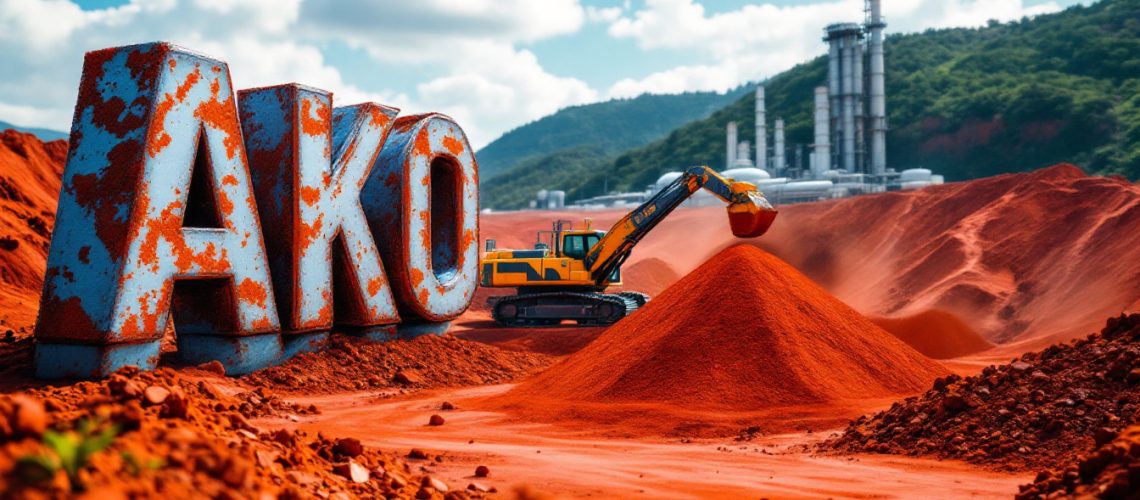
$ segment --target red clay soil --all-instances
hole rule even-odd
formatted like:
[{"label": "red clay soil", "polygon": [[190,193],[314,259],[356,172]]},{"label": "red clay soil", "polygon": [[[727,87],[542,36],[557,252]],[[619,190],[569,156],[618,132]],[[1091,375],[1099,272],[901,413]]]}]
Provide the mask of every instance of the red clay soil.
[{"label": "red clay soil", "polygon": [[61,183],[61,177],[68,144],[63,140],[44,143],[32,135],[10,130],[0,132],[0,312],[0,319],[8,323],[0,327],[0,336],[9,328],[29,327],[34,323],[44,271],[46,267],[46,255]]},{"label": "red clay soil", "polygon": [[[752,246],[730,247],[675,284],[641,310],[606,331],[591,344],[488,404],[530,418],[574,419],[622,424],[629,434],[659,433],[693,435],[724,432],[725,428],[708,428],[702,433],[698,412],[773,412],[779,409],[838,408],[854,400],[888,397],[917,392],[946,371],[831,296],[786,263]],[[650,414],[631,410],[647,408],[643,405],[656,405]]]},{"label": "red clay soil", "polygon": [[852,422],[843,434],[827,442],[824,447],[847,451],[921,455],[961,459],[1012,470],[1052,467],[1071,459],[1076,451],[1090,449],[1098,435],[1111,435],[1123,427],[1136,421],[1140,407],[1140,314],[1110,318],[1101,332],[1067,344],[1057,344],[1039,352],[1027,353],[1007,365],[986,367],[978,376],[964,378],[954,375],[937,380],[930,391],[893,405],[890,409]]},{"label": "red clay soil", "polygon": [[1031,500],[1069,496],[1080,498],[1137,498],[1140,494],[1140,425],[1132,425],[1116,435],[1102,434],[1098,447],[1072,463],[1056,469],[1039,473],[1034,482],[1020,487],[1019,500]]},{"label": "red clay soil", "polygon": [[929,310],[910,316],[895,318],[871,318],[873,322],[928,357],[936,359],[951,359],[987,350],[994,346],[968,325],[956,316],[948,312],[939,310]]},{"label": "red clay soil", "polygon": [[757,244],[783,258],[856,309],[870,316],[907,316],[933,309],[948,311],[965,321],[991,342],[1032,341],[1010,349],[1019,352],[1042,348],[1054,342],[1081,337],[1100,326],[1104,318],[1137,309],[1140,289],[1140,187],[1119,178],[1089,177],[1073,165],[1063,164],[1028,173],[1004,175],[923,189],[783,207],[771,231]]},{"label": "red clay soil", "polygon": [[551,358],[535,353],[508,351],[492,346],[451,336],[424,335],[415,339],[386,342],[372,342],[349,337],[335,336],[326,350],[298,355],[281,365],[264,369],[240,378],[243,382],[255,387],[264,387],[283,392],[317,394],[389,388],[414,389],[491,384],[511,382],[549,365]]},{"label": "red clay soil", "polygon": [[[354,439],[334,439],[286,429],[260,429],[251,424],[242,410],[248,407],[253,414],[264,413],[262,397],[233,398],[207,380],[192,381],[169,369],[140,373],[130,367],[103,381],[37,389],[21,394],[0,396],[0,498],[69,498],[72,492],[84,491],[92,498],[257,498],[263,496],[283,498],[326,498],[340,494],[353,498],[413,498],[442,498],[444,488],[420,488],[432,480],[414,472],[402,459],[362,445]],[[94,452],[71,478],[63,471],[28,463],[34,457],[58,465],[58,455],[46,443],[45,431],[75,435],[85,424],[98,431],[116,425],[118,432],[105,450]]]},{"label": "red clay soil", "polygon": [[664,261],[655,257],[648,257],[637,261],[632,264],[624,266],[622,270],[622,285],[616,289],[641,292],[650,295],[651,298],[656,296],[680,279],[680,277],[674,269]]}]

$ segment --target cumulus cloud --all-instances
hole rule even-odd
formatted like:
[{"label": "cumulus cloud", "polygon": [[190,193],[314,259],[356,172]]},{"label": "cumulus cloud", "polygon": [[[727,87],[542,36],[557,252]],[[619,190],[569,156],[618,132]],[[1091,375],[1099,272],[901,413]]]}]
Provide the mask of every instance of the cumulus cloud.
[{"label": "cumulus cloud", "polygon": [[[633,40],[644,50],[693,50],[703,53],[711,62],[699,65],[679,66],[636,79],[623,79],[612,85],[605,94],[618,97],[648,92],[678,92],[690,90],[726,90],[746,81],[762,79],[776,74],[826,51],[821,39],[824,25],[833,22],[861,22],[864,4],[863,0],[834,0],[790,6],[777,6],[772,4],[748,5],[733,11],[710,14],[696,0],[647,0],[644,6],[609,22],[608,32],[612,37]],[[888,31],[910,32],[934,28],[984,25],[990,19],[1004,21],[1061,10],[1056,2],[1027,7],[1022,0],[890,0],[884,2],[884,15],[889,22]]]},{"label": "cumulus cloud", "polygon": [[[371,100],[402,108],[406,112],[441,111],[459,118],[474,144],[482,146],[508,128],[555,111],[560,107],[596,100],[598,95],[580,80],[552,75],[545,71],[532,53],[515,48],[517,44],[576,31],[585,23],[585,11],[576,0],[529,2],[522,0],[420,0],[413,2],[337,2],[321,0],[135,0],[118,7],[88,11],[67,0],[0,0],[0,85],[0,117],[23,125],[68,129],[84,51],[165,39],[229,61],[236,88],[296,81],[333,91],[339,104]],[[397,92],[385,88],[382,74],[369,82],[348,82],[338,68],[328,62],[320,48],[331,41],[365,49],[375,61],[433,75],[413,91]]]}]

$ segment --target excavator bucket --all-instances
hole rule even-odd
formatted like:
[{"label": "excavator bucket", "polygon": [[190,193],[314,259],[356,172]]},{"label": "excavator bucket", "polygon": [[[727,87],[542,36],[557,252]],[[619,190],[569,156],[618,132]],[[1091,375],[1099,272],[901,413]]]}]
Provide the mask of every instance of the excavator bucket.
[{"label": "excavator bucket", "polygon": [[731,203],[727,208],[731,230],[736,237],[746,238],[757,237],[766,233],[778,213],[765,198],[756,191],[751,191],[746,201]]}]

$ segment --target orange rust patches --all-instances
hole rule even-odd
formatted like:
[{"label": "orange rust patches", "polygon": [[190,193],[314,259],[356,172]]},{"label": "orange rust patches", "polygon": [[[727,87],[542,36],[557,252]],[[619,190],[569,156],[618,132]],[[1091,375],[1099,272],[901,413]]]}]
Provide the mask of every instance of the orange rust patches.
[{"label": "orange rust patches", "polygon": [[234,159],[239,147],[242,147],[242,137],[235,102],[232,96],[224,100],[220,100],[220,78],[215,78],[211,84],[211,99],[200,103],[193,115],[209,126],[218,130],[225,134],[224,144],[228,159]]},{"label": "orange rust patches", "polygon": [[302,201],[308,205],[315,206],[319,201],[321,191],[315,187],[309,186],[302,186],[300,192]]},{"label": "orange rust patches", "polygon": [[238,185],[238,181],[236,177],[232,174],[228,174],[221,179],[222,185],[227,185],[234,186]]},{"label": "orange rust patches", "polygon": [[177,65],[177,61],[172,58],[168,60],[168,65],[171,71],[175,69]]},{"label": "orange rust patches", "polygon": [[331,111],[330,106],[323,102],[318,102],[315,112],[315,118],[312,108],[312,101],[307,99],[302,100],[301,123],[302,134],[318,137],[327,133],[330,129],[331,117]]},{"label": "orange rust patches", "polygon": [[414,268],[409,270],[408,274],[411,281],[412,288],[416,288],[420,287],[424,279],[424,275],[422,271],[418,269]]},{"label": "orange rust patches", "polygon": [[183,83],[176,88],[176,98],[179,103],[183,102],[188,95],[191,88],[200,80],[201,76],[200,70],[197,67],[193,72],[188,75]]},{"label": "orange rust patches", "polygon": [[348,143],[342,156],[343,160],[346,161],[351,160],[358,146],[358,136],[354,136]]},{"label": "orange rust patches", "polygon": [[459,156],[463,152],[465,148],[462,142],[455,138],[450,135],[446,135],[443,139],[443,145],[451,154],[455,156]]},{"label": "orange rust patches", "polygon": [[374,296],[379,292],[384,284],[385,279],[384,281],[383,277],[376,277],[369,280],[367,287],[369,295]]},{"label": "orange rust patches", "polygon": [[424,175],[421,179],[421,184],[424,186],[429,186],[430,182],[430,175]]},{"label": "orange rust patches", "polygon": [[333,307],[333,300],[330,291],[326,289],[321,292],[325,302],[325,306],[318,311],[317,326],[331,325],[332,321]]},{"label": "orange rust patches", "polygon": [[[182,201],[175,201],[170,204],[156,217],[146,219],[145,226],[147,230],[144,240],[140,247],[138,263],[143,266],[149,266],[156,270],[159,264],[157,250],[159,238],[166,239],[175,248],[184,246],[181,230],[181,218],[174,215],[174,211],[183,208]],[[144,199],[146,195],[141,195],[139,199]]]},{"label": "orange rust patches", "polygon": [[227,228],[232,228],[231,216],[233,212],[234,204],[224,190],[218,190],[217,193],[218,208]]},{"label": "orange rust patches", "polygon": [[383,112],[383,109],[377,106],[370,106],[369,108],[371,124],[376,127],[384,127],[391,121],[391,117],[387,114]]},{"label": "orange rust patches", "polygon": [[461,270],[464,268],[467,250],[478,240],[474,231],[469,229],[464,232],[457,250],[457,268]]},{"label": "orange rust patches", "polygon": [[323,224],[323,213],[320,213],[311,225],[301,222],[298,233],[299,243],[302,253],[306,253],[308,248],[317,238],[320,235]]},{"label": "orange rust patches", "polygon": [[254,304],[265,310],[266,306],[267,292],[264,286],[260,283],[250,278],[245,278],[237,287],[237,294],[239,301]]},{"label": "orange rust patches", "polygon": [[414,143],[414,152],[419,155],[428,156],[431,152],[430,135],[428,129],[424,126],[417,134]]},{"label": "orange rust patches", "polygon": [[[172,142],[172,138],[165,130],[165,120],[167,115],[173,107],[176,100],[179,104],[184,101],[190,90],[199,81],[201,74],[196,68],[176,89],[174,97],[168,93],[164,94],[163,99],[156,105],[153,119],[148,130],[147,150],[151,158],[155,157]],[[172,70],[176,62],[172,58],[170,62]]]},{"label": "orange rust patches", "polygon": [[273,327],[272,323],[268,318],[264,316],[252,322],[251,328],[255,330],[260,330],[269,329]]},{"label": "orange rust patches", "polygon": [[228,259],[227,253],[224,249],[219,253],[213,243],[208,243],[205,251],[196,254],[184,245],[176,245],[174,249],[176,255],[175,266],[179,273],[186,274],[190,272],[196,265],[200,274],[228,274],[232,272],[232,267]]},{"label": "orange rust patches", "polygon": [[430,293],[427,288],[423,288],[419,290],[418,297],[420,304],[428,304],[430,297]]},{"label": "orange rust patches", "polygon": [[174,103],[173,97],[169,94],[165,94],[163,100],[158,103],[154,111],[154,116],[148,129],[147,151],[152,159],[172,142],[172,138],[165,130],[165,120],[166,116],[173,107]]}]

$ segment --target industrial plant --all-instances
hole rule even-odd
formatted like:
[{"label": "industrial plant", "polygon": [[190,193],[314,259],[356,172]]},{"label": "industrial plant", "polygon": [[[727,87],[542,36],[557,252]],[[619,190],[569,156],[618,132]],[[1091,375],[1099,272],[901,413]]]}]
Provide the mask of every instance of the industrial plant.
[{"label": "industrial plant", "polygon": [[[943,182],[943,177],[925,168],[896,169],[888,167],[886,141],[888,125],[886,111],[884,31],[886,23],[882,13],[882,0],[866,0],[864,23],[843,22],[826,25],[822,40],[828,44],[828,79],[814,90],[814,143],[787,145],[782,117],[772,119],[770,140],[764,85],[755,88],[755,128],[752,142],[743,138],[735,121],[726,123],[724,176],[753,183],[774,203],[783,204],[814,201],[888,191],[916,189]],[[609,194],[575,201],[568,205],[563,191],[539,191],[530,206],[538,209],[630,207],[638,205],[681,175],[679,171],[665,173],[643,192]],[[690,207],[716,203],[712,195],[703,192],[686,202]],[[810,151],[804,159],[805,145]]]}]

